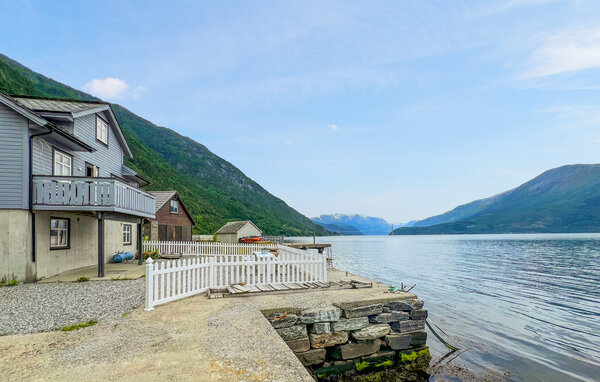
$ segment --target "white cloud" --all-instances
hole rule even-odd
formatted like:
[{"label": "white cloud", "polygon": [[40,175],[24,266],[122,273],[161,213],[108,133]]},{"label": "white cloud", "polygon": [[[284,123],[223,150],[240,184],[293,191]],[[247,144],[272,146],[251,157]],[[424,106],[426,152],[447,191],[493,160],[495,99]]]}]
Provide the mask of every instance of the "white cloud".
[{"label": "white cloud", "polygon": [[[126,82],[120,79],[111,77],[107,77],[103,79],[93,79],[88,83],[84,85],[84,89],[92,94],[101,98],[116,99],[122,98],[127,93],[129,86]],[[134,98],[136,98],[139,93],[139,88],[134,89]]]},{"label": "white cloud", "polygon": [[541,44],[537,47],[525,62],[525,70],[520,78],[538,78],[575,72],[588,69],[596,69],[600,68],[600,28],[598,29],[581,29],[565,31],[553,35],[543,40]]},{"label": "white cloud", "polygon": [[328,125],[327,126],[327,127],[329,130],[334,132],[339,130],[339,126],[338,126],[334,124],[330,124]]}]

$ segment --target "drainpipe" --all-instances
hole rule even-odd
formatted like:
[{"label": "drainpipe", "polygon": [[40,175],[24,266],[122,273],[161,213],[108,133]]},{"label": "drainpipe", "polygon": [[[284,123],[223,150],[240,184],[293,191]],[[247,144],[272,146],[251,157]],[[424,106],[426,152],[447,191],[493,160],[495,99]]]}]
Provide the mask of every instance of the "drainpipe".
[{"label": "drainpipe", "polygon": [[45,132],[34,134],[29,135],[29,190],[28,194],[29,198],[29,211],[31,215],[32,219],[32,226],[31,230],[32,236],[32,247],[32,255],[31,253],[32,262],[36,262],[36,243],[35,236],[36,238],[35,223],[35,214],[33,211],[33,167],[32,163],[33,159],[32,148],[32,138],[50,134],[53,132],[52,128],[47,126],[41,126],[49,130]]}]

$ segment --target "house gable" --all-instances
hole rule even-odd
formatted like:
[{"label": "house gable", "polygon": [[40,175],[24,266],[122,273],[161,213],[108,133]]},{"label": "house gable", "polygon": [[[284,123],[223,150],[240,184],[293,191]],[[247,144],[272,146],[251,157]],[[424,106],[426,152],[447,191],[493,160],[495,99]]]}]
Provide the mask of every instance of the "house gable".
[{"label": "house gable", "polygon": [[[175,192],[174,194],[162,203],[162,206],[157,205],[156,217],[154,220],[158,221],[158,223],[162,225],[183,226],[194,226],[195,224],[193,218],[185,206],[178,194]],[[179,203],[179,210],[177,214],[170,213],[170,200],[177,200]],[[157,202],[158,204],[158,197]]]}]

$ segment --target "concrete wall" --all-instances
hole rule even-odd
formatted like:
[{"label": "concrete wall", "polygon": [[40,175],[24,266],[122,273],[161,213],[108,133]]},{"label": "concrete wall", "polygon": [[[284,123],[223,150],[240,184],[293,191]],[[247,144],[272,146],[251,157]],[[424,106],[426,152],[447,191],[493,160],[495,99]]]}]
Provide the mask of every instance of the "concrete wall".
[{"label": "concrete wall", "polygon": [[35,264],[31,262],[31,226],[30,215],[27,210],[0,210],[0,279],[10,279],[15,278],[19,281],[31,281],[35,280]]},{"label": "concrete wall", "polygon": [[[36,214],[36,255],[37,279],[49,277],[68,270],[89,266],[97,264],[97,219],[92,215],[88,215],[51,211],[38,211]],[[50,250],[50,221],[51,217],[71,219],[70,244],[70,249]]]},{"label": "concrete wall", "polygon": [[[95,265],[97,264],[98,222],[94,215],[89,215],[51,211],[37,211],[36,216],[36,234],[37,238],[36,257],[37,277],[38,279],[52,276],[68,270]],[[137,244],[137,224],[105,219],[104,237],[105,249],[105,263],[111,262],[112,257],[117,251],[136,252]],[[70,249],[50,250],[50,221],[51,217],[71,218]],[[123,245],[123,224],[132,224],[132,245]]]}]

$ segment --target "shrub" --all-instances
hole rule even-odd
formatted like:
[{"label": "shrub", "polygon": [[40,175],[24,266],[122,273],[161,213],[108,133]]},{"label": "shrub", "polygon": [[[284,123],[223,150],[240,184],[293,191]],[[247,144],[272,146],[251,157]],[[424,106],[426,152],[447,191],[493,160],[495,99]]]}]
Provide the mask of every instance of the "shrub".
[{"label": "shrub", "polygon": [[75,281],[80,282],[86,282],[90,280],[88,277],[83,276],[79,278]]}]

